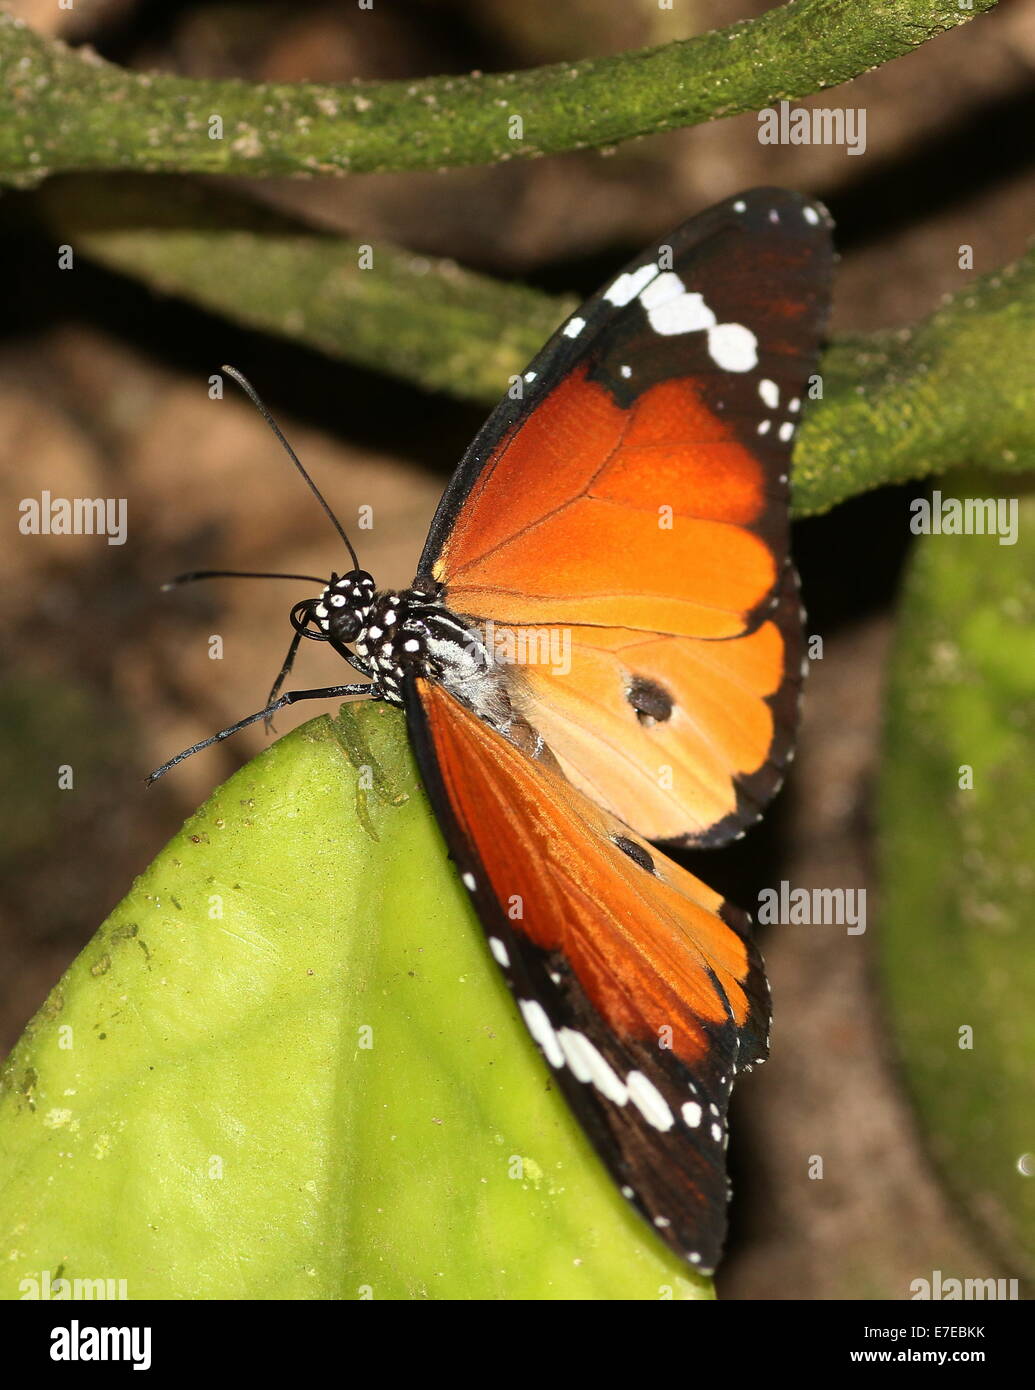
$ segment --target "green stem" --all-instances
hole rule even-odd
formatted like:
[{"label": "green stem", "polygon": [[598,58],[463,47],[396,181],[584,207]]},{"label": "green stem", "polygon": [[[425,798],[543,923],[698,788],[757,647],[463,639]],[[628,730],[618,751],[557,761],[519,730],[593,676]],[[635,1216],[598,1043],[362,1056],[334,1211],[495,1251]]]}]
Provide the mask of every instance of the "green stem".
[{"label": "green stem", "polygon": [[765,107],[782,98],[795,99],[841,84],[992,8],[996,0],[971,0],[971,9],[947,0],[796,0],[757,17],[693,38],[635,52],[515,72],[348,85],[260,83],[129,72],[36,34],[17,19],[0,14],[0,181],[29,186],[56,171],[123,170],[261,175],[313,175],[454,167],[596,147]]},{"label": "green stem", "polygon": [[55,180],[33,194],[30,205],[41,215],[56,245],[65,245],[103,265],[240,322],[377,370],[390,372],[424,387],[479,401],[494,401],[575,304],[575,299],[558,299],[465,270],[451,261],[420,256],[380,241],[366,248],[373,266],[361,270],[365,245],[314,231],[251,202],[184,180],[126,176],[104,179],[72,176]]},{"label": "green stem", "polygon": [[[465,399],[493,403],[575,304],[574,297],[552,297],[378,243],[370,270],[358,269],[360,246],[300,228],[283,217],[182,182],[129,179],[98,181],[71,177],[37,191],[32,200],[57,239],[105,265],[261,330],[276,333],[330,354]],[[1029,367],[1035,355],[1035,249],[1012,266],[974,281],[928,319],[913,327],[833,343],[822,361],[824,394],[807,415],[797,447],[793,477],[796,516],[814,515],[867,490],[968,464],[1002,472],[1035,468],[1035,423]]]}]

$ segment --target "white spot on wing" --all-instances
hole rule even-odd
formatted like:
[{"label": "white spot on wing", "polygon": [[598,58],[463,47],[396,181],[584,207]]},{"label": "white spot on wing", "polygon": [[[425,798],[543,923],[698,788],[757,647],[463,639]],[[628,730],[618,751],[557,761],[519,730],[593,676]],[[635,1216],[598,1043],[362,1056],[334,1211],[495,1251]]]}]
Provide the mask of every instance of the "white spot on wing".
[{"label": "white spot on wing", "polygon": [[691,1128],[697,1128],[700,1124],[702,1116],[702,1109],[699,1103],[693,1102],[687,1102],[682,1107],[682,1116],[686,1124]]},{"label": "white spot on wing", "polygon": [[556,1034],[556,1039],[563,1051],[563,1055],[576,1078],[583,1082],[591,1082],[605,1097],[624,1107],[630,1097],[628,1091],[610,1065],[595,1046],[585,1035],[573,1029],[563,1028]]},{"label": "white spot on wing", "polygon": [[469,872],[465,872],[462,876],[462,882],[470,891],[474,891],[476,887],[476,881],[474,875]]},{"label": "white spot on wing", "polygon": [[779,389],[775,382],[769,379],[762,379],[759,383],[759,394],[764,403],[771,409],[775,409],[779,403]]},{"label": "white spot on wing", "polygon": [[552,1066],[559,1069],[564,1063],[565,1057],[558,1040],[558,1036],[555,1032],[541,1004],[535,1000],[519,1000],[519,1006],[529,1031],[544,1053]]},{"label": "white spot on wing", "polygon": [[502,967],[507,968],[510,964],[509,955],[505,945],[498,937],[489,937],[489,943],[490,949],[495,959]]},{"label": "white spot on wing", "polygon": [[660,1131],[668,1131],[675,1123],[671,1110],[662,1094],[644,1074],[638,1071],[628,1073],[627,1082],[629,1097],[650,1124]]},{"label": "white spot on wing", "polygon": [[617,307],[623,307],[632,301],[659,273],[656,265],[648,264],[634,271],[620,274],[604,294],[604,298]]},{"label": "white spot on wing", "polygon": [[670,301],[680,298],[685,292],[685,287],[680,277],[673,272],[663,272],[639,295],[641,305],[648,313]]},{"label": "white spot on wing", "polygon": [[795,432],[795,427],[793,422],[788,421],[781,424],[778,434],[781,441],[788,442],[793,436]]},{"label": "white spot on wing", "polygon": [[576,338],[582,331],[585,326],[586,322],[583,318],[575,316],[569,320],[563,329],[563,335],[572,338]]},{"label": "white spot on wing", "polygon": [[663,336],[679,335],[690,332],[713,328],[716,323],[716,316],[705,303],[702,295],[696,292],[682,294],[648,310],[648,318],[654,331]]},{"label": "white spot on wing", "polygon": [[758,363],[757,338],[742,324],[718,324],[716,316],[700,293],[687,291],[681,278],[673,272],[665,272],[657,276],[638,296],[653,330],[662,336],[673,336],[698,331],[707,331],[709,354],[717,366],[724,370],[739,372],[751,370]]},{"label": "white spot on wing", "polygon": [[807,205],[803,210],[803,216],[805,221],[812,225],[817,225],[820,220],[819,215],[815,208]]},{"label": "white spot on wing", "polygon": [[742,324],[720,324],[708,331],[708,346],[710,355],[718,366],[728,371],[745,372],[754,368],[758,363],[757,339],[751,331]]}]

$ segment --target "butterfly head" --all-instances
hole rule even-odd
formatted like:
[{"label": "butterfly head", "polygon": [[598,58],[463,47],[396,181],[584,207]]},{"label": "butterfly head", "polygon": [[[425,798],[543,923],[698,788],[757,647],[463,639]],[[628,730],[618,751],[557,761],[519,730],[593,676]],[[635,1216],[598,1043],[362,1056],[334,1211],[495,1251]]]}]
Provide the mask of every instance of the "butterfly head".
[{"label": "butterfly head", "polygon": [[357,568],[339,577],[333,575],[320,596],[308,605],[311,620],[322,634],[334,644],[347,645],[355,642],[365,625],[370,613],[376,589],[374,578],[367,572]]}]

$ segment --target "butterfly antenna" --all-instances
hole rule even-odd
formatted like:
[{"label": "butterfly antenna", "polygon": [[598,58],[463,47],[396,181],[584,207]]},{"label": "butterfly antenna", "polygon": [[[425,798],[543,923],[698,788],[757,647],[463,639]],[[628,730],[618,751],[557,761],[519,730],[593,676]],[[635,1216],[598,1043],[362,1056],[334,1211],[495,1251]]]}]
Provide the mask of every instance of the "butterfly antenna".
[{"label": "butterfly antenna", "polygon": [[224,364],[221,370],[232,378],[247,394],[292,461],[335,528],[349,552],[355,569],[361,568],[354,548],[344,529],[292,448],[267,408],[247,378],[235,368]]},{"label": "butterfly antenna", "polygon": [[186,584],[208,579],[229,577],[242,578],[279,579],[309,582],[323,586],[327,582],[318,576],[275,573],[214,570],[204,570],[184,573],[176,576],[161,585],[162,591],[168,591]]}]

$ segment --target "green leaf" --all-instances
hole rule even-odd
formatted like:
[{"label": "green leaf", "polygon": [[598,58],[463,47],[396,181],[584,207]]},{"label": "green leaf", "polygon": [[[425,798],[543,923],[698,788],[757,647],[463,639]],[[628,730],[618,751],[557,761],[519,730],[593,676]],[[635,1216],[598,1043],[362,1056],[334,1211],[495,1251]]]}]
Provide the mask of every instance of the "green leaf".
[{"label": "green leaf", "polygon": [[[948,1185],[996,1248],[1021,1268],[1035,1256],[1035,1116],[1031,1102],[1035,1069],[1035,953],[1031,909],[1035,867],[1035,547],[1035,496],[1019,499],[1019,544],[1002,545],[995,536],[926,536],[917,543],[902,604],[890,684],[885,754],[880,792],[880,838],[883,879],[881,965],[898,1049],[924,1135]],[[952,489],[957,498],[1015,491],[1017,482],[969,476]]]},{"label": "green leaf", "polygon": [[129,1298],[640,1299],[711,1297],[711,1288],[674,1258],[619,1196],[554,1088],[496,970],[416,779],[401,716],[386,707],[362,704],[314,721],[272,746],[219,789],[142,876],[53,992],[5,1067],[0,1092],[0,1297],[23,1297],[40,1277],[126,1279]]}]

